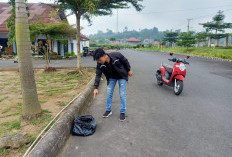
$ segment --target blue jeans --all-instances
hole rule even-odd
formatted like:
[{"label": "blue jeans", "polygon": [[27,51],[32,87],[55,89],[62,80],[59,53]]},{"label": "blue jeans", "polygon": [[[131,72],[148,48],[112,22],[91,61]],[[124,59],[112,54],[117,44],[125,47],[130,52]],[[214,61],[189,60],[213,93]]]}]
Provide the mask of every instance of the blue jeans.
[{"label": "blue jeans", "polygon": [[125,113],[126,109],[126,93],[127,81],[124,79],[111,79],[110,77],[109,82],[109,83],[107,87],[107,96],[106,109],[107,111],[111,111],[112,100],[115,86],[118,80],[119,87],[119,91],[121,102],[120,109],[120,113]]}]

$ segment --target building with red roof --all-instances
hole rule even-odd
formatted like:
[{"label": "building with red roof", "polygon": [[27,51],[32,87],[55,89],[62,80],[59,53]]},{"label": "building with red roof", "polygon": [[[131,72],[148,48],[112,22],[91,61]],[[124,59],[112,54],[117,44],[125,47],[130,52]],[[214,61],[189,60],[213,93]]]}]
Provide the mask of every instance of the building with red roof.
[{"label": "building with red roof", "polygon": [[138,39],[134,37],[132,37],[128,39],[127,40],[128,45],[136,45],[140,44],[141,41]]},{"label": "building with red roof", "polygon": [[[45,24],[54,23],[58,23],[63,21],[67,21],[67,19],[63,11],[62,11],[51,6],[56,4],[35,3],[29,3],[28,6],[30,15],[29,18],[29,23],[32,23],[37,22],[40,20]],[[3,47],[2,51],[4,51],[4,47],[7,47],[8,35],[9,31],[6,26],[7,22],[7,20],[10,16],[11,5],[7,3],[4,3],[0,2],[0,43]],[[54,45],[54,51],[63,56],[65,52],[73,52],[77,53],[77,44],[76,39],[70,38],[67,37],[68,42],[68,46],[66,46],[60,42],[55,40]],[[83,50],[83,47],[89,47],[89,39],[85,36],[81,34],[81,50]],[[37,46],[39,41],[43,41],[45,44],[46,38],[46,37],[42,35],[37,35],[36,40],[36,42],[31,44]],[[14,52],[16,52],[15,43],[14,45]]]}]

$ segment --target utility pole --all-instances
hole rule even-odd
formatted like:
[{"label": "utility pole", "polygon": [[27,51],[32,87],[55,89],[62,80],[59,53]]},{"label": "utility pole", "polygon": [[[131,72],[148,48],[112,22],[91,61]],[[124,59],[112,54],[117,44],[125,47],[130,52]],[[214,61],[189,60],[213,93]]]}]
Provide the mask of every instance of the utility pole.
[{"label": "utility pole", "polygon": [[118,8],[117,10],[117,30],[116,30],[118,34]]},{"label": "utility pole", "polygon": [[187,19],[188,23],[187,28],[187,32],[189,32],[189,25],[191,20],[194,20],[192,19]]}]

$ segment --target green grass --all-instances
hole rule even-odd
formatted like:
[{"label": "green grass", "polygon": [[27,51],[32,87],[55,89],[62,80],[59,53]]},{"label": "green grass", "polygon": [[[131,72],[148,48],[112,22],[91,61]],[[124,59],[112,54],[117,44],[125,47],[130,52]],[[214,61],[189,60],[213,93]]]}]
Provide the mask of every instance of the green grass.
[{"label": "green grass", "polygon": [[24,145],[19,148],[18,152],[22,153],[30,146],[28,146],[24,144]]},{"label": "green grass", "polygon": [[9,112],[11,110],[12,106],[9,106],[3,110],[2,113],[3,114]]},{"label": "green grass", "polygon": [[38,95],[43,95],[52,96],[60,93],[64,93],[71,90],[76,88],[76,85],[71,85],[66,87],[54,89],[49,90],[51,89],[45,91],[45,93],[41,93]]},{"label": "green grass", "polygon": [[[39,131],[32,134],[27,134],[26,136],[30,138],[31,139],[31,143],[33,143],[37,137],[37,133],[38,135],[41,131],[40,129]],[[43,128],[42,127],[42,129],[43,129]]]},{"label": "green grass", "polygon": [[12,116],[20,115],[22,113],[20,112],[14,112],[14,113],[3,116],[0,116],[0,118],[4,118]]},{"label": "green grass", "polygon": [[195,48],[187,48],[189,49],[182,47],[178,47],[174,48],[140,48],[136,50],[151,51],[168,51],[182,53],[192,54],[196,55],[205,56],[216,57],[226,59],[232,59],[232,48],[214,48],[203,47],[199,48],[193,47]]},{"label": "green grass", "polygon": [[1,99],[0,98],[0,103],[7,99],[9,97],[7,96],[5,97]]},{"label": "green grass", "polygon": [[18,120],[15,120],[11,122],[4,122],[0,124],[2,126],[8,127],[7,128],[7,130],[11,131],[13,129],[19,130],[21,127],[21,119],[16,119]]},{"label": "green grass", "polygon": [[29,121],[27,121],[33,125],[37,125],[41,123],[47,122],[51,120],[52,115],[47,113],[43,113],[42,116],[35,120]]},{"label": "green grass", "polygon": [[0,90],[2,90],[6,87],[2,86],[1,85]]},{"label": "green grass", "polygon": [[82,78],[75,76],[77,75],[72,74],[74,75],[68,75],[64,80],[64,81],[75,80],[80,80]]},{"label": "green grass", "polygon": [[2,85],[7,86],[11,84],[11,82],[7,82]]},{"label": "green grass", "polygon": [[66,94],[62,95],[63,98],[68,97],[72,97],[69,95]]},{"label": "green grass", "polygon": [[0,150],[0,155],[8,155],[9,153],[9,149],[3,148],[1,149]]},{"label": "green grass", "polygon": [[52,112],[46,109],[43,109],[42,112],[45,113],[52,113]]},{"label": "green grass", "polygon": [[0,134],[1,136],[4,132],[1,128],[0,130]]},{"label": "green grass", "polygon": [[67,102],[61,102],[56,105],[61,106],[63,107],[67,105],[69,103]]},{"label": "green grass", "polygon": [[45,100],[40,100],[38,101],[42,104],[48,102]]},{"label": "green grass", "polygon": [[13,136],[19,134],[17,133],[9,133],[6,135],[11,136]]}]

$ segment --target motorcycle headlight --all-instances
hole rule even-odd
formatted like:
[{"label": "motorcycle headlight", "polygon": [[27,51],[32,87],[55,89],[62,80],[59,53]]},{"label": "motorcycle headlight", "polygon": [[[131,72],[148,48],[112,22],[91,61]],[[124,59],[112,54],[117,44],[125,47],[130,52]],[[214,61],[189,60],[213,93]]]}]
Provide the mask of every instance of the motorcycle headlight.
[{"label": "motorcycle headlight", "polygon": [[176,65],[176,67],[177,67],[182,71],[184,71],[186,68],[184,64],[182,62],[180,65]]}]

